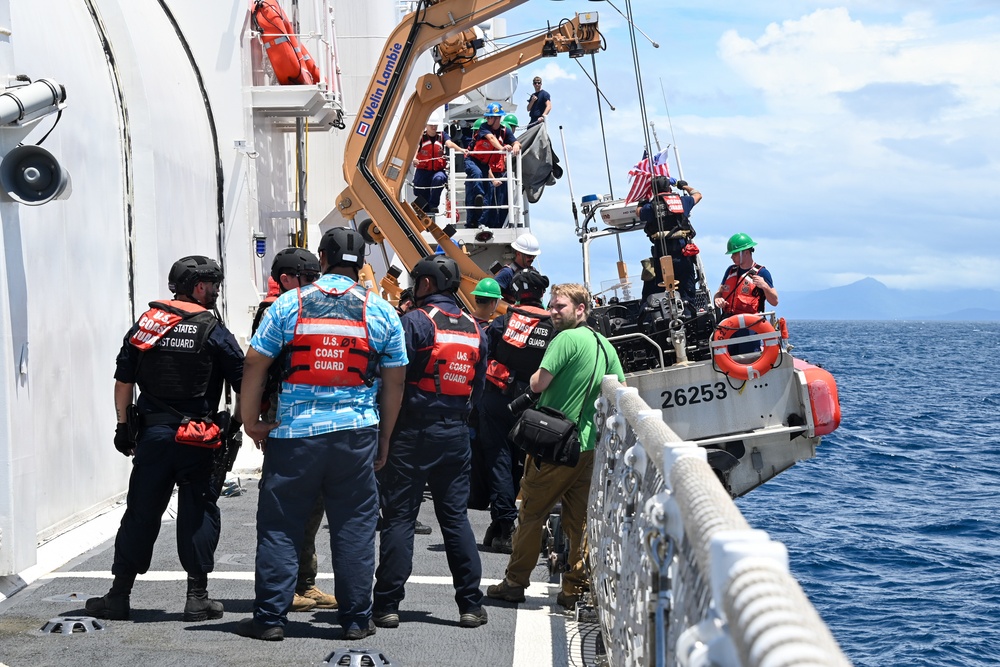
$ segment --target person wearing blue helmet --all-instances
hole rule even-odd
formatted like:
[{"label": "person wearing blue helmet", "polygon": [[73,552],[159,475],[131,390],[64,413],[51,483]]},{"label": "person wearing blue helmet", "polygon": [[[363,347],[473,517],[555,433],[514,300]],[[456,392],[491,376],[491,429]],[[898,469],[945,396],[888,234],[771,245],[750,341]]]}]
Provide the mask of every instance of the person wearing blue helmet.
[{"label": "person wearing blue helmet", "polygon": [[[498,227],[502,225],[502,218],[497,215],[498,208],[506,205],[506,183],[503,179],[506,174],[506,161],[504,151],[516,156],[520,153],[520,144],[510,129],[502,125],[502,120],[505,114],[501,105],[495,101],[486,105],[484,115],[485,121],[473,137],[473,144],[465,158],[467,222],[465,227],[474,228],[481,223],[491,227]],[[484,213],[482,207],[488,200],[492,207]]]}]

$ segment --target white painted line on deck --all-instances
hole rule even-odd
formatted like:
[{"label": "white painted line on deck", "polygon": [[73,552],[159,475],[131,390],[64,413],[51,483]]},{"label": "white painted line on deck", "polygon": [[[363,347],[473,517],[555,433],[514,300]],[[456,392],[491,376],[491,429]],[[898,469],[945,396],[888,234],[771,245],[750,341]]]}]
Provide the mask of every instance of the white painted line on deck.
[{"label": "white painted line on deck", "polygon": [[[81,554],[102,544],[116,535],[125,508],[122,504],[52,539],[39,547],[36,552],[36,563],[19,574],[25,585],[29,585],[38,579],[49,578],[52,571],[60,567]],[[0,602],[5,598],[0,594]]]}]

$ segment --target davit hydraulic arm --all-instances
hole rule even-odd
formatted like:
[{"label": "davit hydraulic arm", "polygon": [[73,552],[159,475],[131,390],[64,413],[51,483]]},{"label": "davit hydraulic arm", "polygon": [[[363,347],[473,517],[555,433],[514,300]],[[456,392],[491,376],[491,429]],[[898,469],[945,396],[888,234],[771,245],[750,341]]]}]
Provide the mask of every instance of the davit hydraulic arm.
[{"label": "davit hydraulic arm", "polygon": [[[571,51],[576,56],[599,51],[602,41],[595,22],[581,24],[580,17],[564,21],[548,32],[480,58],[475,57],[473,26],[522,4],[525,0],[422,0],[415,12],[407,16],[389,37],[347,139],[344,156],[344,173],[347,186],[337,199],[337,206],[343,217],[353,220],[360,210],[366,211],[374,223],[367,233],[377,241],[387,241],[408,270],[422,258],[434,253],[421,234],[425,229],[459,265],[462,275],[461,293],[467,305],[474,303],[470,293],[485,273],[454,243],[444,243],[448,235],[429,218],[400,199],[407,171],[426,122],[433,110],[465,93],[543,57]],[[403,109],[397,129],[384,154],[379,158],[388,137],[392,119],[402,99],[404,88],[419,55],[437,45],[438,72],[421,77]]]}]

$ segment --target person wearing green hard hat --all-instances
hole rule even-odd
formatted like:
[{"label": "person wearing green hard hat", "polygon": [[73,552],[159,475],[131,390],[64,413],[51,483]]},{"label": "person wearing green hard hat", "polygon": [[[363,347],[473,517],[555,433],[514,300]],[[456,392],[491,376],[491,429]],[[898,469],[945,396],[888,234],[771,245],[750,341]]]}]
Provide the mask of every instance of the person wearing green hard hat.
[{"label": "person wearing green hard hat", "polygon": [[518,117],[512,113],[507,113],[503,118],[501,122],[502,125],[512,131],[512,132],[516,130],[519,125]]},{"label": "person wearing green hard hat", "polygon": [[475,306],[472,315],[484,330],[487,325],[495,312],[498,304],[502,296],[500,287],[496,280],[488,277],[480,280],[476,287],[471,293],[475,298]]},{"label": "person wearing green hard hat", "polygon": [[749,235],[744,233],[738,233],[731,236],[727,244],[726,254],[731,256],[734,265],[727,268],[722,283],[714,298],[716,306],[722,309],[725,315],[763,313],[765,302],[773,307],[778,305],[778,295],[773,286],[773,281],[769,270],[754,261],[753,250],[757,245]]},{"label": "person wearing green hard hat", "polygon": [[[760,313],[764,311],[765,302],[773,307],[778,305],[778,294],[773,285],[773,279],[768,269],[754,261],[753,250],[757,245],[747,233],[736,233],[728,240],[726,253],[731,256],[733,264],[726,269],[721,286],[714,296],[714,304],[723,311],[724,316]],[[758,341],[730,346],[731,353],[738,354],[756,351],[760,348]],[[734,336],[748,335],[749,330],[740,330]]]}]

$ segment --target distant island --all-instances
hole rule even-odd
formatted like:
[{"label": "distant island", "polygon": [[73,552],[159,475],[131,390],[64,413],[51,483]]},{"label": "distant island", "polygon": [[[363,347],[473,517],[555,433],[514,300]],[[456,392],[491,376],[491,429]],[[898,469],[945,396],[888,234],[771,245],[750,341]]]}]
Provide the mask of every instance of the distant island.
[{"label": "distant island", "polygon": [[783,290],[779,288],[780,300],[777,312],[788,320],[936,320],[959,321],[1000,321],[1000,291],[983,289],[968,289],[933,292],[921,290],[903,290],[890,288],[873,278],[865,278],[849,285],[810,292]]}]

